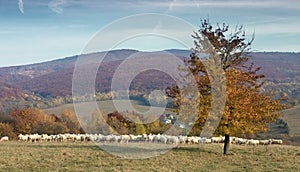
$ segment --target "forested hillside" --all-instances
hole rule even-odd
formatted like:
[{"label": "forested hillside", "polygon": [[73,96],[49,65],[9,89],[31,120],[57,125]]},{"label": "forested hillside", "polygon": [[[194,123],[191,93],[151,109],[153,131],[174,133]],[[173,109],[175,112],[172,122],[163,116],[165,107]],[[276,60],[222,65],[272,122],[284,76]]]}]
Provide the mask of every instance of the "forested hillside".
[{"label": "forested hillside", "polygon": [[[1,79],[0,88],[1,89],[0,100],[10,101],[26,100],[26,97],[32,97],[27,99],[46,98],[50,98],[71,96],[72,88],[72,80],[74,67],[78,56],[73,56],[48,62],[22,66],[8,67],[0,68],[0,75]],[[261,67],[260,73],[266,75],[267,82],[265,85],[264,89],[277,90],[280,94],[283,93],[290,97],[289,102],[293,105],[299,104],[300,98],[300,69],[300,53],[263,52],[259,52],[250,54],[251,57],[248,63],[253,63],[257,67]],[[139,51],[131,50],[115,50],[108,52],[103,52],[83,55],[93,60],[87,61],[87,65],[96,65],[99,56],[107,55],[99,67],[95,84],[97,92],[109,92],[111,84],[112,77],[115,71],[123,60]],[[155,89],[163,89],[174,83],[170,76],[162,72],[153,70],[140,73],[132,82],[130,89],[145,92],[149,92]],[[183,58],[189,56],[190,51],[186,50],[167,50],[167,52]]]}]

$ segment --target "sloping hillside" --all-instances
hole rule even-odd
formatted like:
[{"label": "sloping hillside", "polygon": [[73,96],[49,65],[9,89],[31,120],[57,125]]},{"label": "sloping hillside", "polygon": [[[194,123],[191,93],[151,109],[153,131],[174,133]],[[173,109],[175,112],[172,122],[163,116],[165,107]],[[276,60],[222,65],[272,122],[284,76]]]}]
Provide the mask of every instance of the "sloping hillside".
[{"label": "sloping hillside", "polygon": [[18,99],[19,98],[24,98],[24,94],[20,89],[6,83],[2,82],[0,82],[0,99],[1,99],[14,98]]},{"label": "sloping hillside", "polygon": [[[1,81],[10,85],[20,87],[21,91],[25,91],[32,92],[43,97],[50,97],[70,95],[71,94],[73,71],[78,56],[73,56],[62,59],[37,64],[21,66],[0,68],[0,73]],[[285,93],[292,98],[294,104],[298,104],[300,101],[300,69],[300,53],[259,52],[250,54],[252,57],[249,63],[253,62],[256,66],[260,66],[261,68],[260,72],[266,75],[268,81],[264,89],[273,90],[277,90],[281,93]],[[89,54],[85,55],[90,61],[87,60],[87,65],[94,65],[100,55],[106,54],[105,58],[98,71],[96,82],[96,91],[109,91],[112,77],[119,64],[125,59],[131,55],[138,52],[134,50],[114,50],[114,51]],[[143,91],[147,91],[151,90],[164,88],[172,83],[172,79],[161,72],[155,71],[147,71],[137,76],[131,84],[131,88]],[[167,52],[180,56],[188,56],[190,51],[186,50],[167,50]]]},{"label": "sloping hillside", "polygon": [[284,114],[283,118],[288,124],[289,131],[289,135],[292,137],[298,137],[300,141],[300,124],[299,126],[300,120],[300,105],[298,105],[290,109],[284,110],[283,113]]}]

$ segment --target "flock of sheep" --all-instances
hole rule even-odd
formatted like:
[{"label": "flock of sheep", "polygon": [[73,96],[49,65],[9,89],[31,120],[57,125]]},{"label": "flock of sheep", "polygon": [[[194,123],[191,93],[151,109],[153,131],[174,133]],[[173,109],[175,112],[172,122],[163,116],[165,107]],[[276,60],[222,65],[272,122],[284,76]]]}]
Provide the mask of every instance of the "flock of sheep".
[{"label": "flock of sheep", "polygon": [[[93,141],[97,143],[138,143],[149,142],[169,144],[194,144],[223,143],[225,139],[225,136],[214,137],[208,138],[196,136],[175,136],[156,134],[157,135],[152,134],[146,135],[148,134],[136,135],[113,135],[91,134],[69,134],[68,133],[64,134],[51,135],[43,134],[31,134],[21,135],[23,134],[18,135],[18,140],[21,142],[38,142],[42,141],[47,142],[65,142],[69,141],[72,142],[76,142]],[[247,139],[235,137],[230,137],[230,143],[234,144],[253,145],[262,145],[279,144],[283,144],[283,141],[280,139],[271,139],[261,140]],[[6,136],[0,139],[0,141],[7,141],[10,139]]]}]

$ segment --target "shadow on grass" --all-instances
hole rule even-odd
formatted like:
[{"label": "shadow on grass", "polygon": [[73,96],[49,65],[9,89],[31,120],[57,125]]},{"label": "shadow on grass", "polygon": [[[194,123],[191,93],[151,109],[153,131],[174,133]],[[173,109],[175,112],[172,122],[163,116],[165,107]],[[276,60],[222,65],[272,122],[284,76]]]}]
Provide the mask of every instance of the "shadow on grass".
[{"label": "shadow on grass", "polygon": [[199,147],[195,148],[196,147],[176,147],[172,149],[174,152],[191,152],[195,153],[193,152],[206,153],[219,154],[219,153],[215,151],[209,150]]},{"label": "shadow on grass", "polygon": [[76,143],[72,144],[43,144],[36,143],[24,144],[20,143],[19,146],[23,147],[38,148],[51,148],[49,149],[54,148],[54,149],[57,148],[66,148],[79,149],[77,148],[91,149],[96,150],[96,149],[100,150],[100,148],[96,145],[91,144],[91,145],[75,144]]},{"label": "shadow on grass", "polygon": [[174,145],[154,145],[132,144],[99,144],[99,145],[91,143],[85,144],[87,143],[53,143],[49,142],[51,143],[19,143],[15,145],[22,147],[37,148],[62,149],[64,148],[73,149],[87,149],[101,151],[121,152],[128,153],[141,153],[162,152],[166,152],[170,150],[171,150],[176,153],[184,152],[199,153],[219,154],[220,153],[215,150],[208,149],[201,147],[184,147],[180,146],[174,147]]}]

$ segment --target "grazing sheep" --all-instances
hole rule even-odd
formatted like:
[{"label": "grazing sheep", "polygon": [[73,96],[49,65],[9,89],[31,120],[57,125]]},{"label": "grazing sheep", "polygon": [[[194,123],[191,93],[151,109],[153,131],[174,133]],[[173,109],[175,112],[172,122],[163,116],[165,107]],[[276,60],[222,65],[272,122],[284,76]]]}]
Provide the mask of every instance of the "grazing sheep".
[{"label": "grazing sheep", "polygon": [[154,138],[154,135],[150,134],[149,134],[147,139],[149,143],[150,142],[153,142]]},{"label": "grazing sheep", "polygon": [[271,143],[270,140],[259,140],[259,144],[262,145],[269,145]]},{"label": "grazing sheep", "polygon": [[137,136],[131,134],[129,135],[130,139],[130,142],[137,142]]},{"label": "grazing sheep", "polygon": [[90,141],[94,141],[94,140],[96,136],[95,136],[91,134],[87,134],[85,138],[85,140],[89,142]]},{"label": "grazing sheep", "polygon": [[161,136],[159,141],[162,143],[166,144],[167,142],[167,137],[163,135]]},{"label": "grazing sheep", "polygon": [[178,137],[179,139],[179,143],[183,144],[186,143],[187,143],[187,136],[180,136]]},{"label": "grazing sheep", "polygon": [[270,139],[271,144],[283,144],[283,141],[280,139]]},{"label": "grazing sheep", "polygon": [[28,135],[24,135],[20,134],[18,136],[18,140],[21,141],[25,141],[23,142],[28,141],[29,137],[28,139]]},{"label": "grazing sheep", "polygon": [[188,137],[188,141],[189,141],[193,144],[199,144],[199,137],[193,136],[192,137]]},{"label": "grazing sheep", "polygon": [[[137,143],[137,142],[142,143],[148,142],[170,144],[195,144],[224,143],[225,138],[222,136],[209,138],[196,136],[181,136],[183,135],[177,136],[156,134],[152,134],[146,135],[148,134],[134,135],[131,134],[127,135],[113,135],[91,134],[72,134],[66,133],[64,134],[50,135],[44,134],[38,135],[40,134],[25,134],[27,135],[19,134],[17,138],[21,142],[27,142],[25,141],[32,142],[45,141],[49,142],[51,141],[64,142],[71,141],[76,142],[93,141],[99,143],[128,143],[132,142]],[[250,140],[242,138],[236,137],[230,137],[230,143],[234,144],[255,145],[253,146],[260,145],[279,144],[283,144],[283,141],[280,139],[257,140],[251,139]],[[8,137],[2,137],[0,141],[7,141]]]},{"label": "grazing sheep", "polygon": [[120,143],[128,143],[130,140],[130,136],[128,135],[121,135]]},{"label": "grazing sheep", "polygon": [[66,142],[67,140],[67,136],[64,134],[58,134],[57,137],[57,141],[62,142]]},{"label": "grazing sheep", "polygon": [[160,139],[161,135],[159,134],[157,135],[155,135],[153,139],[153,142],[160,142]]},{"label": "grazing sheep", "polygon": [[212,143],[212,140],[204,137],[205,138],[199,138],[198,143],[201,144],[199,143],[206,144]]},{"label": "grazing sheep", "polygon": [[213,143],[223,143],[225,139],[224,137],[220,136],[218,137],[212,137],[211,139]]},{"label": "grazing sheep", "polygon": [[29,140],[28,141],[32,142],[36,142],[41,140],[41,135],[37,134],[31,134],[28,136]]},{"label": "grazing sheep", "polygon": [[259,145],[259,140],[255,140],[251,139],[252,140],[248,140],[247,145],[254,145],[255,146]]},{"label": "grazing sheep", "polygon": [[109,135],[108,138],[107,138],[110,143],[114,143],[118,142],[119,138],[119,136],[115,135]]},{"label": "grazing sheep", "polygon": [[98,142],[105,143],[109,141],[108,136],[100,135],[98,135],[97,139],[96,137],[96,142]]},{"label": "grazing sheep", "polygon": [[236,144],[241,144],[239,145],[243,144],[247,144],[248,140],[243,138],[236,138]]},{"label": "grazing sheep", "polygon": [[80,142],[81,140],[81,135],[74,135],[73,141],[76,142]]},{"label": "grazing sheep", "polygon": [[5,141],[9,141],[9,137],[7,136],[3,136],[5,137],[1,137],[0,142]]},{"label": "grazing sheep", "polygon": [[177,136],[167,136],[167,142],[171,144],[178,144],[179,142],[179,140]]},{"label": "grazing sheep", "polygon": [[52,141],[52,137],[46,134],[42,134],[41,137],[41,141],[47,141],[48,142]]}]

